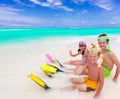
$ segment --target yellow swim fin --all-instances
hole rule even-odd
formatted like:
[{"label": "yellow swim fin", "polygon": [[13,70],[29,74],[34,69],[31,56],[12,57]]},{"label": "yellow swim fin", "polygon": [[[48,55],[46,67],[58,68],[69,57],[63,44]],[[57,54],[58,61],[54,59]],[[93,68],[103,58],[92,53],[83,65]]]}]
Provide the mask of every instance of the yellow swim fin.
[{"label": "yellow swim fin", "polygon": [[48,72],[44,71],[43,71],[42,67],[41,69],[48,77],[52,77],[52,74]]},{"label": "yellow swim fin", "polygon": [[27,76],[34,81],[36,83],[45,89],[46,90],[51,88],[42,80],[37,76],[35,74],[31,74]]},{"label": "yellow swim fin", "polygon": [[43,67],[42,65],[41,70],[47,74],[48,76],[49,74],[49,76],[58,72],[64,72],[58,68],[57,67],[50,64],[43,64]]}]

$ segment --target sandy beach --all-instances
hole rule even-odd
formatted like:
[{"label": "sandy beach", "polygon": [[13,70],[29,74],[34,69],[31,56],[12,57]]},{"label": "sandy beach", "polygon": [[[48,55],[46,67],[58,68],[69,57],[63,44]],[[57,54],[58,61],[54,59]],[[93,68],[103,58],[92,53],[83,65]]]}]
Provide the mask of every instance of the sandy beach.
[{"label": "sandy beach", "polygon": [[[69,55],[69,50],[73,50],[73,53],[77,51],[78,47],[78,43],[81,39],[82,40],[86,41],[88,46],[92,43],[98,44],[97,43],[97,39],[96,35],[91,37],[68,37],[50,38],[45,38],[41,40],[36,40],[28,42],[10,44],[6,45],[1,45],[0,48],[0,77],[1,75],[0,84],[0,98],[3,99],[92,99],[95,93],[96,92],[87,92],[89,93],[81,92],[76,90],[72,91],[60,91],[59,89],[63,87],[71,85],[70,81],[69,83],[69,78],[74,77],[79,77],[81,76],[70,74],[58,73],[54,75],[53,74],[53,78],[50,78],[43,73],[40,68],[44,63],[49,63],[45,56],[45,52],[50,54],[56,58],[62,63],[66,61],[78,59],[80,59],[80,56],[74,58]],[[116,83],[113,82],[112,79],[114,75],[116,69],[114,68],[110,77],[106,79],[105,80],[103,89],[101,94],[100,99],[119,99],[120,95],[120,76]],[[28,77],[29,73],[30,74],[32,73],[43,79],[49,86],[53,88],[52,90],[46,91],[30,79]],[[118,36],[110,36],[111,42],[110,42],[112,49],[117,56],[120,61],[120,45],[119,47],[120,41],[120,35]],[[68,68],[74,66],[67,65],[63,65]]]}]

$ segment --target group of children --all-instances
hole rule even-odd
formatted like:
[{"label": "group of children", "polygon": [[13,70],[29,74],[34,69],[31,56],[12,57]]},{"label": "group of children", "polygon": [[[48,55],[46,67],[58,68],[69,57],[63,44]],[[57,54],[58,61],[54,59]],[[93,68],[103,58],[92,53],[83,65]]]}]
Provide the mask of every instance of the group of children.
[{"label": "group of children", "polygon": [[[62,90],[72,90],[77,89],[81,91],[92,91],[96,90],[96,92],[93,98],[94,99],[99,99],[100,94],[102,90],[104,83],[104,78],[106,78],[110,76],[111,72],[112,68],[113,70],[114,65],[116,65],[116,70],[114,78],[113,76],[113,81],[116,82],[120,73],[120,63],[117,57],[113,52],[110,47],[110,40],[106,33],[103,33],[98,36],[98,43],[99,47],[91,43],[92,47],[88,49],[86,43],[84,41],[80,41],[79,44],[79,48],[77,52],[78,53],[73,54],[71,50],[69,52],[70,56],[75,57],[79,55],[82,55],[82,59],[80,60],[74,60],[66,62],[64,63],[66,64],[70,64],[76,66],[76,68],[75,68],[70,71],[64,72],[65,73],[70,74],[68,73],[79,74],[84,74],[87,76],[83,77],[75,78],[70,78],[70,81],[73,83],[71,84],[73,85],[62,88]],[[44,82],[34,75],[33,74],[29,76],[32,79],[37,83],[41,83],[39,84],[46,89],[47,89],[51,88],[47,86],[45,82]],[[55,68],[55,72],[56,71],[59,69]],[[49,65],[48,63],[47,66]],[[46,68],[46,65],[45,66]]]},{"label": "group of children", "polygon": [[[100,48],[99,50],[97,46],[96,48],[96,45],[92,44],[92,48],[88,49],[87,48],[86,43],[82,41],[79,42],[79,49],[77,53],[76,54],[72,54],[71,50],[70,52],[70,56],[74,57],[81,54],[82,56],[82,60],[75,60],[67,62],[66,62],[67,64],[76,65],[76,68],[71,71],[73,72],[68,72],[66,73],[83,74],[87,74],[87,77],[77,78],[71,78],[70,81],[74,84],[72,85],[64,88],[62,89],[70,90],[77,89],[81,91],[93,91],[97,89],[96,94],[95,94],[93,99],[98,99],[104,84],[104,78],[105,78],[109,77],[114,66],[115,63],[116,67],[116,71],[115,75],[113,79],[114,82],[116,82],[120,73],[120,63],[116,56],[112,51],[110,47],[110,40],[106,33],[102,33],[102,34],[98,36],[98,44]],[[101,53],[103,57],[103,58],[101,66],[99,66],[99,64],[98,60],[99,60]],[[82,70],[79,69],[84,66],[86,68],[82,68]]]}]

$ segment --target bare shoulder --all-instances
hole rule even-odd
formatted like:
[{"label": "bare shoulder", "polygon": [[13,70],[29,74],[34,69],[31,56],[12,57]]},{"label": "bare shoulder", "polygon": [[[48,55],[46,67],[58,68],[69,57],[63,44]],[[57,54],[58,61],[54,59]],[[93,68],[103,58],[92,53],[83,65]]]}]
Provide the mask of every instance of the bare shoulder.
[{"label": "bare shoulder", "polygon": [[108,51],[110,52],[107,52],[110,57],[112,57],[116,56],[114,52],[112,51]]},{"label": "bare shoulder", "polygon": [[118,59],[116,54],[112,51],[109,52],[109,57],[112,61],[114,64],[120,64],[119,60]]}]

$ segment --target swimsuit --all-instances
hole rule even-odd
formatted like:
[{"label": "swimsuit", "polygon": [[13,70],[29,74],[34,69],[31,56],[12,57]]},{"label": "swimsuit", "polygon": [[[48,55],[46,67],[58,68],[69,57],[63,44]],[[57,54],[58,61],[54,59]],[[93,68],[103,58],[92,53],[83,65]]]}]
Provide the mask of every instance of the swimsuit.
[{"label": "swimsuit", "polygon": [[98,83],[94,81],[88,79],[88,77],[84,77],[84,83],[86,83],[87,89],[87,91],[95,91],[93,90],[97,89],[98,85]]},{"label": "swimsuit", "polygon": [[106,78],[110,76],[111,74],[111,72],[108,68],[104,67],[103,66],[104,70],[104,77]]},{"label": "swimsuit", "polygon": [[87,57],[82,57],[82,62],[87,62]]},{"label": "swimsuit", "polygon": [[[86,62],[87,61],[87,57],[84,57],[85,51],[84,49],[82,52],[82,62]],[[78,52],[82,50],[78,49]]]}]

